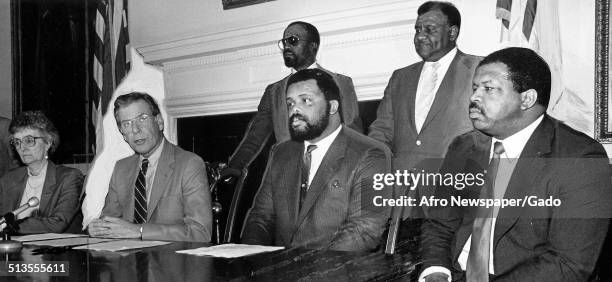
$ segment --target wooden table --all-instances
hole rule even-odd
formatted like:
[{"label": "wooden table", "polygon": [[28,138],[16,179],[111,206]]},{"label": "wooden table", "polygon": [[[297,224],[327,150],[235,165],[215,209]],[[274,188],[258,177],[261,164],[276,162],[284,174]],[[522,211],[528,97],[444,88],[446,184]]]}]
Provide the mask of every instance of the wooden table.
[{"label": "wooden table", "polygon": [[413,254],[417,243],[410,241],[399,244],[396,254],[389,256],[379,252],[365,254],[359,253],[298,249],[284,250],[233,259],[216,258],[179,254],[174,251],[205,246],[207,244],[197,243],[175,242],[167,245],[121,252],[104,252],[88,250],[67,250],[60,253],[35,255],[31,252],[41,247],[25,245],[20,253],[3,255],[3,265],[6,269],[6,261],[33,264],[50,263],[63,261],[69,263],[67,276],[53,276],[46,273],[27,273],[17,276],[0,276],[0,281],[159,281],[170,282],[193,281],[366,281],[415,280],[416,273],[415,269],[419,264]]}]

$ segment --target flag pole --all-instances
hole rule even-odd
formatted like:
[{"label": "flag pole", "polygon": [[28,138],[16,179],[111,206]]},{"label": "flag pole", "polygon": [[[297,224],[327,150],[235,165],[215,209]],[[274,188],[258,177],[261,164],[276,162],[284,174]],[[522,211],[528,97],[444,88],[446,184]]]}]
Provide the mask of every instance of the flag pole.
[{"label": "flag pole", "polygon": [[84,0],[84,17],[85,27],[84,31],[85,35],[84,61],[85,69],[85,101],[84,105],[85,109],[85,126],[84,124],[85,132],[85,160],[89,168],[90,158],[90,124],[91,120],[90,93],[90,76],[91,74],[89,58],[90,47],[89,30],[90,26],[88,13],[89,11],[88,4],[89,0]]}]

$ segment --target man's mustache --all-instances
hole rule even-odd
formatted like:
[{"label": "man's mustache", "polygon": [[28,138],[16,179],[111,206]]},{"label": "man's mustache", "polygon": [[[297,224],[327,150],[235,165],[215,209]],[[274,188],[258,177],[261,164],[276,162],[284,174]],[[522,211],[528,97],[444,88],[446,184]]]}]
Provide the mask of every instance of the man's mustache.
[{"label": "man's mustache", "polygon": [[294,56],[296,55],[292,52],[288,50],[284,50],[286,51],[283,51],[283,55],[286,56],[290,56],[288,55],[292,56]]},{"label": "man's mustache", "polygon": [[302,121],[306,122],[306,118],[302,115],[298,113],[295,113],[291,115],[289,120],[291,121],[289,122],[293,122],[296,119],[298,119]]},{"label": "man's mustache", "polygon": [[480,112],[484,112],[484,111],[478,104],[474,102],[470,102],[469,107],[470,111],[472,109],[476,109],[480,111]]}]

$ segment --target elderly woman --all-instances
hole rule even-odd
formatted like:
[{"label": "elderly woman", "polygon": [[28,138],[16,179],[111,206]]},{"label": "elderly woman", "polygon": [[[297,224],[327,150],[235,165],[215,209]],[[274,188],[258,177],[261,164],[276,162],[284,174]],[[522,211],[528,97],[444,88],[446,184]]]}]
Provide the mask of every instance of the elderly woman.
[{"label": "elderly woman", "polygon": [[11,136],[10,143],[14,148],[25,166],[10,171],[0,179],[0,214],[10,212],[27,203],[30,198],[35,197],[39,199],[39,205],[28,209],[15,216],[19,234],[45,233],[50,232],[58,233],[63,232],[68,228],[79,209],[79,198],[83,180],[83,176],[79,170],[55,164],[48,159],[48,155],[54,152],[59,144],[59,135],[57,130],[50,120],[40,111],[26,111],[14,119],[9,126],[9,132]]}]

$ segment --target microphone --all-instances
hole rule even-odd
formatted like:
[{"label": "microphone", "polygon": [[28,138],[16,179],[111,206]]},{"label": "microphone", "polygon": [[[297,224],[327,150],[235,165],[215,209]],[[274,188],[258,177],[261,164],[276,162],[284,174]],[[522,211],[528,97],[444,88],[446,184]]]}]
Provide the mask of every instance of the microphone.
[{"label": "microphone", "polygon": [[[19,207],[15,210],[10,213],[13,213],[15,217],[19,214],[23,212],[27,209],[31,207],[35,207],[39,205],[39,200],[37,197],[33,197],[29,199],[28,202]],[[5,218],[3,217],[1,218],[0,219],[0,224],[2,224],[6,222]]]}]

